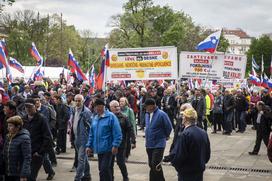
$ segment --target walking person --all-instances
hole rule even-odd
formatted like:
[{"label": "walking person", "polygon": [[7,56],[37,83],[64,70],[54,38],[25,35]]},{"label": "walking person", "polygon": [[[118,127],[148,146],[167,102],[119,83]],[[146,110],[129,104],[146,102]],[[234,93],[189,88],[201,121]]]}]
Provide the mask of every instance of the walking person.
[{"label": "walking person", "polygon": [[220,90],[219,89],[216,93],[214,104],[213,113],[213,132],[211,133],[217,133],[217,131],[221,131],[223,115],[223,108],[222,110],[223,104],[223,97]]},{"label": "walking person", "polygon": [[223,134],[226,135],[231,135],[232,129],[232,122],[234,118],[234,114],[235,102],[234,97],[231,95],[229,90],[225,90],[224,94],[223,103],[223,111],[224,115],[223,122],[223,127],[224,131]]},{"label": "walking person", "polygon": [[[123,177],[123,181],[127,181],[129,180],[128,175],[126,164],[126,160],[125,153],[127,145],[128,139],[131,140],[131,145],[132,149],[136,148],[136,140],[132,125],[125,115],[121,113],[120,108],[119,102],[115,100],[114,100],[110,102],[110,109],[116,116],[117,117],[121,127],[122,133],[122,141],[118,149],[118,153],[116,155],[117,164],[119,167],[121,171],[121,173]],[[115,156],[113,156],[113,161],[114,163]]]},{"label": "walking person", "polygon": [[185,126],[184,130],[178,137],[174,147],[171,153],[172,157],[171,163],[174,166],[178,173],[178,181],[203,181],[203,173],[205,169],[205,164],[209,162],[211,152],[209,139],[207,133],[203,130],[197,127],[196,124],[197,116],[197,112],[192,108],[187,108],[183,113],[183,117],[182,121],[184,126]]},{"label": "walking person", "polygon": [[86,146],[86,151],[89,156],[92,153],[98,153],[98,161],[99,173],[100,181],[112,181],[112,175],[113,165],[112,163],[113,155],[116,155],[118,152],[118,147],[120,146],[122,139],[122,134],[120,124],[116,116],[112,113],[105,109],[105,103],[103,99],[100,98],[95,100],[95,110],[97,114],[92,121],[92,125],[90,130],[88,142]]},{"label": "walking person", "polygon": [[165,180],[161,164],[163,157],[164,151],[166,144],[166,140],[168,140],[171,132],[172,130],[172,125],[170,120],[167,114],[163,111],[158,108],[154,99],[152,98],[147,98],[145,102],[146,112],[146,118],[145,116],[146,126],[145,134],[146,142],[146,150],[148,157],[148,161],[150,169],[149,176],[149,180],[152,181],[163,181]]},{"label": "walking person", "polygon": [[47,122],[44,117],[39,113],[37,112],[34,99],[30,98],[27,98],[25,102],[25,109],[27,114],[23,119],[24,122],[23,127],[29,131],[31,140],[31,153],[32,157],[31,164],[31,174],[29,178],[28,177],[28,181],[36,181],[39,171],[43,163],[44,154],[48,153],[49,150],[53,143],[52,136]]},{"label": "walking person", "polygon": [[5,172],[5,181],[27,181],[27,179],[30,175],[31,169],[30,170],[31,156],[31,145],[30,134],[27,130],[22,128],[23,122],[20,116],[12,116],[14,117],[10,117],[7,121],[8,127],[8,132],[6,141],[4,146],[4,150]]},{"label": "walking person", "polygon": [[84,104],[84,98],[81,94],[77,94],[74,99],[75,99],[76,106],[77,107],[73,108],[71,119],[71,121],[72,129],[71,127],[72,134],[74,137],[74,145],[77,152],[77,163],[75,181],[91,181],[90,166],[88,161],[88,157],[85,151],[85,145],[87,144],[89,131],[91,126],[92,116],[91,112],[90,111]]},{"label": "walking person", "polygon": [[262,140],[265,143],[266,147],[268,146],[269,138],[271,130],[272,117],[272,113],[270,107],[265,105],[265,103],[261,101],[260,100],[257,104],[257,108],[258,112],[256,122],[256,138],[255,145],[253,151],[249,152],[250,155],[257,155],[260,149]]}]

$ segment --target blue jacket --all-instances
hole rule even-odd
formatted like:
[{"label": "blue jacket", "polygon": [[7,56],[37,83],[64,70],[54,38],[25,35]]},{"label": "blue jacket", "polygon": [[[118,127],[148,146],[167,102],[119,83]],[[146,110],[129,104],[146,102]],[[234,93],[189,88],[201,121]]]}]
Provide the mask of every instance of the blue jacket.
[{"label": "blue jacket", "polygon": [[179,174],[191,174],[200,173],[204,171],[205,169],[205,164],[209,161],[211,152],[209,139],[207,133],[203,130],[199,128],[195,125],[188,126],[190,127],[185,128],[183,132],[179,135],[175,143],[174,149],[171,151],[172,159],[171,163],[175,167]]},{"label": "blue jacket", "polygon": [[[83,106],[82,111],[79,116],[79,119],[77,129],[77,135],[75,135],[75,144],[78,148],[83,145],[84,146],[88,141],[88,135],[90,130],[92,119],[92,114],[90,110],[87,107]],[[72,116],[72,135],[74,135],[73,128],[73,122],[75,111],[73,108],[72,114],[73,118]]]},{"label": "blue jacket", "polygon": [[118,147],[121,143],[122,139],[122,135],[121,128],[119,122],[117,118],[113,113],[106,110],[105,109],[104,115],[100,118],[97,114],[94,118],[92,122],[92,125],[90,130],[88,142],[86,146],[87,147],[91,148],[94,152],[95,153],[100,154],[112,151],[112,147]]},{"label": "blue jacket", "polygon": [[150,124],[150,114],[148,113],[147,112],[145,117],[146,125],[145,136],[146,140],[146,148],[165,148],[166,144],[166,139],[169,137],[172,130],[172,126],[169,118],[167,114],[161,110],[157,108],[153,113],[153,116]]}]

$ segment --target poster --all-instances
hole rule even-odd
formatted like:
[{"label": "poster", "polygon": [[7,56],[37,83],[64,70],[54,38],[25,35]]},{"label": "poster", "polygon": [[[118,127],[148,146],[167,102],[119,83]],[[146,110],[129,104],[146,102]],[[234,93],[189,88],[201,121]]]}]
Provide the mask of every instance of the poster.
[{"label": "poster", "polygon": [[224,64],[224,55],[222,54],[214,54],[198,52],[181,52],[180,54],[179,75],[180,78],[193,78],[204,79],[217,80],[222,78],[223,76]]},{"label": "poster", "polygon": [[224,59],[224,68],[223,77],[226,79],[244,79],[245,75],[247,60],[247,59],[246,55],[239,55],[229,54],[225,54]]},{"label": "poster", "polygon": [[177,47],[149,47],[147,48],[136,48],[114,49],[110,49],[109,52],[110,60],[110,64],[107,68],[106,77],[108,81],[115,80],[154,80],[177,79]]}]

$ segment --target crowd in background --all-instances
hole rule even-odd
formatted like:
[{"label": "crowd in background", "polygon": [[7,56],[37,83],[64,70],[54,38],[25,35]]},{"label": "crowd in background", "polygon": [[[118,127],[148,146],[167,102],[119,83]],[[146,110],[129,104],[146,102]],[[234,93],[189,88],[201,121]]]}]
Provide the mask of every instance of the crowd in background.
[{"label": "crowd in background", "polygon": [[[165,138],[167,140],[173,127],[175,133],[173,144],[177,140],[178,134],[184,130],[184,120],[186,115],[195,117],[195,125],[207,132],[211,126],[211,133],[216,134],[220,132],[225,135],[230,135],[234,132],[242,134],[248,129],[256,129],[256,143],[253,149],[249,154],[254,155],[258,154],[262,140],[268,146],[272,117],[272,96],[268,89],[263,89],[259,91],[250,89],[225,89],[222,85],[214,93],[209,89],[189,89],[187,82],[179,85],[169,82],[147,81],[143,82],[131,81],[125,84],[115,83],[108,83],[105,91],[97,91],[91,92],[87,85],[75,79],[72,84],[67,83],[64,77],[60,74],[60,79],[55,81],[50,80],[26,82],[22,79],[16,79],[11,85],[1,81],[0,90],[0,165],[1,175],[5,175],[6,180],[35,180],[42,165],[48,175],[47,180],[52,180],[55,174],[54,168],[57,164],[56,155],[66,152],[68,140],[75,149],[75,158],[73,168],[76,172],[75,180],[91,180],[90,168],[88,162],[88,156],[97,153],[99,157],[99,165],[100,177],[113,179],[113,171],[108,172],[113,166],[112,160],[116,159],[124,180],[128,180],[128,174],[125,163],[131,152],[136,146],[136,136],[138,131],[143,131],[147,134],[153,134],[150,129],[152,117],[154,117],[157,108],[163,112],[157,116],[167,115],[163,120],[170,123]],[[190,104],[193,109],[189,112],[180,111],[183,106]],[[169,157],[165,157],[165,161],[171,161],[174,166],[178,158],[172,158],[170,153]],[[151,174],[156,179],[156,173],[151,172],[157,169],[150,162]],[[147,145],[147,153],[152,159],[152,150]],[[113,142],[114,148],[107,148],[109,140]],[[96,143],[96,135],[100,135],[100,142]],[[110,130],[114,132],[113,136],[108,136]],[[205,157],[205,162],[209,161],[209,156]],[[86,144],[91,148],[86,151]],[[150,139],[150,135],[146,135],[146,139]],[[164,148],[165,144],[158,147]],[[105,122],[103,126],[101,119]]]}]

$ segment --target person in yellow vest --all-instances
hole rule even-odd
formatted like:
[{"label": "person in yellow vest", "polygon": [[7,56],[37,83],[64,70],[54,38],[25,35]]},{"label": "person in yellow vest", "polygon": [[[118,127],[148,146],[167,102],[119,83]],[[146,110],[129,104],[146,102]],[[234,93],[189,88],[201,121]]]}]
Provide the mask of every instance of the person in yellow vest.
[{"label": "person in yellow vest", "polygon": [[204,130],[207,131],[208,123],[209,119],[208,121],[208,116],[210,115],[211,105],[211,100],[209,95],[207,94],[205,89],[201,89],[201,93],[205,99],[206,109],[205,114],[205,118],[203,122],[204,124]]}]

